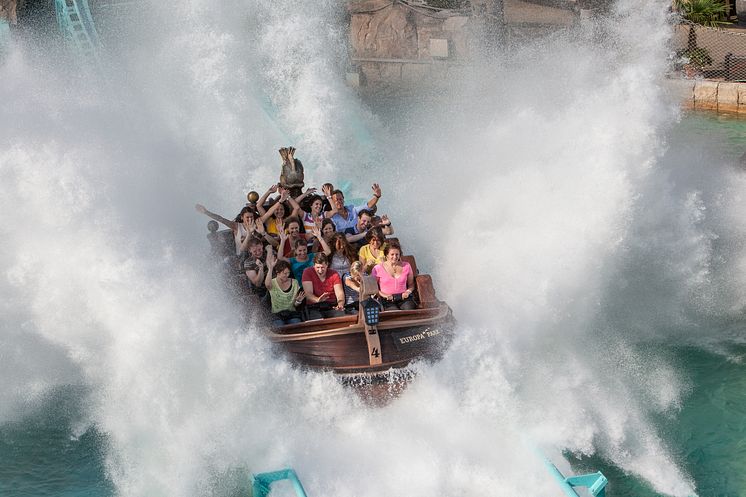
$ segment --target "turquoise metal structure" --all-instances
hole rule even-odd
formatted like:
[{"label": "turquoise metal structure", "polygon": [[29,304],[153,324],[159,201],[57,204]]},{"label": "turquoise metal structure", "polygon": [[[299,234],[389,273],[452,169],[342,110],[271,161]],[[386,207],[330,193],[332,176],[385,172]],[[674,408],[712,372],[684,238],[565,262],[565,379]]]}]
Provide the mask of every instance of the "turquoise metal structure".
[{"label": "turquoise metal structure", "polygon": [[566,496],[571,497],[580,497],[575,488],[582,487],[586,488],[588,493],[594,497],[605,497],[605,488],[608,482],[607,478],[600,472],[575,476],[565,477],[552,462],[544,458],[545,465],[549,471],[559,483]]},{"label": "turquoise metal structure", "polygon": [[98,63],[101,44],[90,10],[87,0],[55,0],[55,7],[58,26],[66,41],[74,50],[79,59],[85,63]]},{"label": "turquoise metal structure", "polygon": [[[582,497],[575,489],[583,486],[586,490],[583,495],[589,494],[593,497],[605,497],[605,488],[608,481],[604,475],[600,472],[575,476],[565,477],[549,459],[544,458],[544,462],[548,470],[557,481],[567,497]],[[266,497],[270,495],[272,482],[287,480],[291,482],[297,497],[308,497],[297,475],[293,469],[288,468],[281,470],[253,475],[252,492],[252,497]]]},{"label": "turquoise metal structure", "polygon": [[10,45],[11,40],[10,23],[4,19],[0,19],[0,54],[6,51],[8,46]]},{"label": "turquoise metal structure", "polygon": [[271,472],[257,474],[253,476],[252,489],[252,497],[267,497],[270,493],[272,483],[283,480],[289,480],[292,484],[297,497],[307,497],[304,489],[297,475],[293,469],[288,468],[282,470]]}]

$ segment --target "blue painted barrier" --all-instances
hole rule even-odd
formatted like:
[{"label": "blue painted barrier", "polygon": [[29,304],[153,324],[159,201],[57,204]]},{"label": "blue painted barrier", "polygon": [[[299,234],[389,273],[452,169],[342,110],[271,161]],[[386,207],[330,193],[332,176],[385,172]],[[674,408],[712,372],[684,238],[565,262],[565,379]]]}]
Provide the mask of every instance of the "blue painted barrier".
[{"label": "blue painted barrier", "polygon": [[304,489],[297,475],[293,469],[288,468],[282,470],[271,472],[257,474],[253,476],[252,489],[252,493],[253,497],[267,497],[270,493],[272,483],[283,480],[289,480],[292,484],[296,494],[299,497],[307,497]]},{"label": "blue painted barrier", "polygon": [[605,488],[608,481],[604,475],[600,472],[569,477],[565,477],[552,462],[544,457],[544,462],[547,468],[560,485],[565,494],[569,497],[580,497],[574,488],[579,487],[584,487],[594,497],[605,497]]}]

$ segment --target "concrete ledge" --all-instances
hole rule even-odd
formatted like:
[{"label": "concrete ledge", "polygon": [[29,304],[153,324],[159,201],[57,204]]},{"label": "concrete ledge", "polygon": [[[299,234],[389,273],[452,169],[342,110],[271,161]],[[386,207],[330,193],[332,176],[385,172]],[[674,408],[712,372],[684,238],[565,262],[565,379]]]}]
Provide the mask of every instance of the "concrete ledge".
[{"label": "concrete ledge", "polygon": [[717,103],[718,88],[719,82],[702,80],[700,81],[696,81],[694,88],[694,108],[700,110],[717,110],[718,102]]},{"label": "concrete ledge", "polygon": [[738,112],[739,103],[738,105],[739,98],[738,83],[728,82],[722,82],[718,84],[717,97],[717,110],[720,112]]},{"label": "concrete ledge", "polygon": [[681,102],[682,107],[686,109],[713,110],[720,112],[746,114],[746,83],[704,80],[671,79],[666,82],[670,93]]}]

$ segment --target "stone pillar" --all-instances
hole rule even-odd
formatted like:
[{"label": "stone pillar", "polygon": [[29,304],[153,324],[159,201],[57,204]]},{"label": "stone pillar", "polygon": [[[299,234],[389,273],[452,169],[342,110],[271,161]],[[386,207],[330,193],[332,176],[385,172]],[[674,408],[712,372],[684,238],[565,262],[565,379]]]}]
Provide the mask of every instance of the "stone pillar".
[{"label": "stone pillar", "polygon": [[13,25],[17,24],[17,0],[0,0],[0,19],[4,20]]},{"label": "stone pillar", "polygon": [[746,26],[746,0],[735,0],[735,10],[738,17],[738,24],[742,26]]},{"label": "stone pillar", "polygon": [[503,45],[505,37],[506,31],[503,0],[471,0],[472,16],[480,21],[485,48],[489,51],[496,49]]}]

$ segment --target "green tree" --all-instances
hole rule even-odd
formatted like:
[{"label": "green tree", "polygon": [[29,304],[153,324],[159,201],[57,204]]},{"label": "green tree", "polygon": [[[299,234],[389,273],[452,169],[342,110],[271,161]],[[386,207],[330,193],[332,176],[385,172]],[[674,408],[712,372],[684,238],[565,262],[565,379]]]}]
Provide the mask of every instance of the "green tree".
[{"label": "green tree", "polygon": [[[727,12],[727,7],[721,0],[676,0],[677,8],[685,19],[695,24],[711,27],[717,27],[722,24],[725,24],[725,19]],[[697,48],[696,25],[690,25],[688,37],[687,50],[694,50]]]}]

